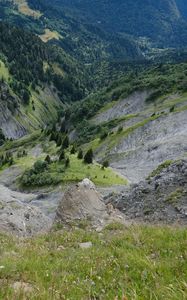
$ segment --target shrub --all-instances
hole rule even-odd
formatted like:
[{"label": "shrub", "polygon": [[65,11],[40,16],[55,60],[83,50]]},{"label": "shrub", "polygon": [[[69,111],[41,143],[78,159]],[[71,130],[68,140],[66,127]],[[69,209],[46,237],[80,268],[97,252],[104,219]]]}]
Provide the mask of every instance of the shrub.
[{"label": "shrub", "polygon": [[102,169],[110,167],[109,166],[109,162],[110,161],[107,160],[103,161],[102,165]]},{"label": "shrub", "polygon": [[173,105],[170,109],[170,114],[172,111],[173,113],[175,109],[175,105]]},{"label": "shrub", "polygon": [[123,127],[121,126],[120,126],[117,131],[117,133],[121,133],[123,131]]},{"label": "shrub", "polygon": [[100,136],[100,140],[104,140],[108,135],[108,134],[105,130]]},{"label": "shrub", "polygon": [[47,163],[48,162],[39,160],[35,162],[33,168],[34,173],[37,174],[44,172],[47,168]]}]

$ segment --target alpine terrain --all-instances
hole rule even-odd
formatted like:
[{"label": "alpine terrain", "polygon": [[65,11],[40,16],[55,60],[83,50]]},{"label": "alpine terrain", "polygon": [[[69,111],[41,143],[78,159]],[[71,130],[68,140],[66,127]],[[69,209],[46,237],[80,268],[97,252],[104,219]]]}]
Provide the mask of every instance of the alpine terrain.
[{"label": "alpine terrain", "polygon": [[187,300],[187,88],[187,2],[183,0],[88,0],[0,0],[0,299],[21,299],[52,300],[69,299],[162,300]]}]

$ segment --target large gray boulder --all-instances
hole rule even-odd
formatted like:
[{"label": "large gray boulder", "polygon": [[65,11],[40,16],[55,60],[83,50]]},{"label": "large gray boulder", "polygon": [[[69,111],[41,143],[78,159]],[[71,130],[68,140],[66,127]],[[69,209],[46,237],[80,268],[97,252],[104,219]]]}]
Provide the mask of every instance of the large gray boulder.
[{"label": "large gray boulder", "polygon": [[65,193],[57,208],[55,222],[64,224],[68,225],[77,224],[81,221],[86,220],[92,225],[96,227],[103,226],[110,222],[115,221],[123,220],[123,218],[117,210],[113,209],[113,205],[105,205],[102,196],[97,191],[93,183],[88,179],[84,179],[82,182],[76,185],[69,188]]}]

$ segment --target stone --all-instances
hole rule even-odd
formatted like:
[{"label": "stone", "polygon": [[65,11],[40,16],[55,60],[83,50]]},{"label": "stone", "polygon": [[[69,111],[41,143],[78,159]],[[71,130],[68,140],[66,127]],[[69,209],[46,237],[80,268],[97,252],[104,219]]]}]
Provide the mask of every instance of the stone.
[{"label": "stone", "polygon": [[92,247],[93,246],[92,242],[86,242],[82,243],[79,243],[79,247],[82,249],[88,249]]},{"label": "stone", "polygon": [[13,288],[16,293],[17,291],[17,293],[21,291],[27,294],[30,293],[32,293],[34,289],[32,285],[28,283],[24,282],[15,282],[12,284],[12,288]]}]

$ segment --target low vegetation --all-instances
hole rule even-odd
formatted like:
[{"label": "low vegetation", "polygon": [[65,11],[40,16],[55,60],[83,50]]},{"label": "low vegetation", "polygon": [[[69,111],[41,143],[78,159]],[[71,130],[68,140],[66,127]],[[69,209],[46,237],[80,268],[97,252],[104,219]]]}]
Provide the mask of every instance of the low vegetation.
[{"label": "low vegetation", "polygon": [[[101,234],[85,229],[76,229],[55,231],[48,234],[30,239],[21,240],[0,234],[0,299],[39,299],[43,300],[50,299],[101,299],[106,300],[117,299],[148,300],[152,299],[185,300],[187,296],[187,286],[186,282],[187,274],[187,253],[186,249],[187,237],[187,232],[185,228],[141,226],[133,226],[127,227],[117,224],[111,224],[103,230]],[[92,242],[92,247],[88,249],[81,249],[79,244],[83,242]]]},{"label": "low vegetation", "polygon": [[165,200],[165,202],[175,205],[176,205],[181,198],[186,195],[186,193],[185,188],[184,190],[181,186],[180,188],[178,188],[167,196]]},{"label": "low vegetation", "polygon": [[156,169],[152,171],[150,175],[149,175],[147,179],[149,179],[158,175],[165,169],[170,166],[173,162],[172,160],[166,160],[166,161],[159,165]]},{"label": "low vegetation", "polygon": [[93,181],[97,185],[103,186],[118,185],[122,185],[127,184],[127,180],[116,173],[110,168],[105,163],[105,168],[97,163],[92,163],[86,164],[82,159],[78,159],[76,154],[71,154],[70,152],[66,152],[64,157],[59,161],[57,160],[48,164],[43,161],[36,161],[33,166],[25,171],[20,180],[20,182],[24,187],[41,186],[48,186],[58,184],[58,183],[65,184],[73,182],[78,182],[84,179],[84,178],[88,178]]}]

